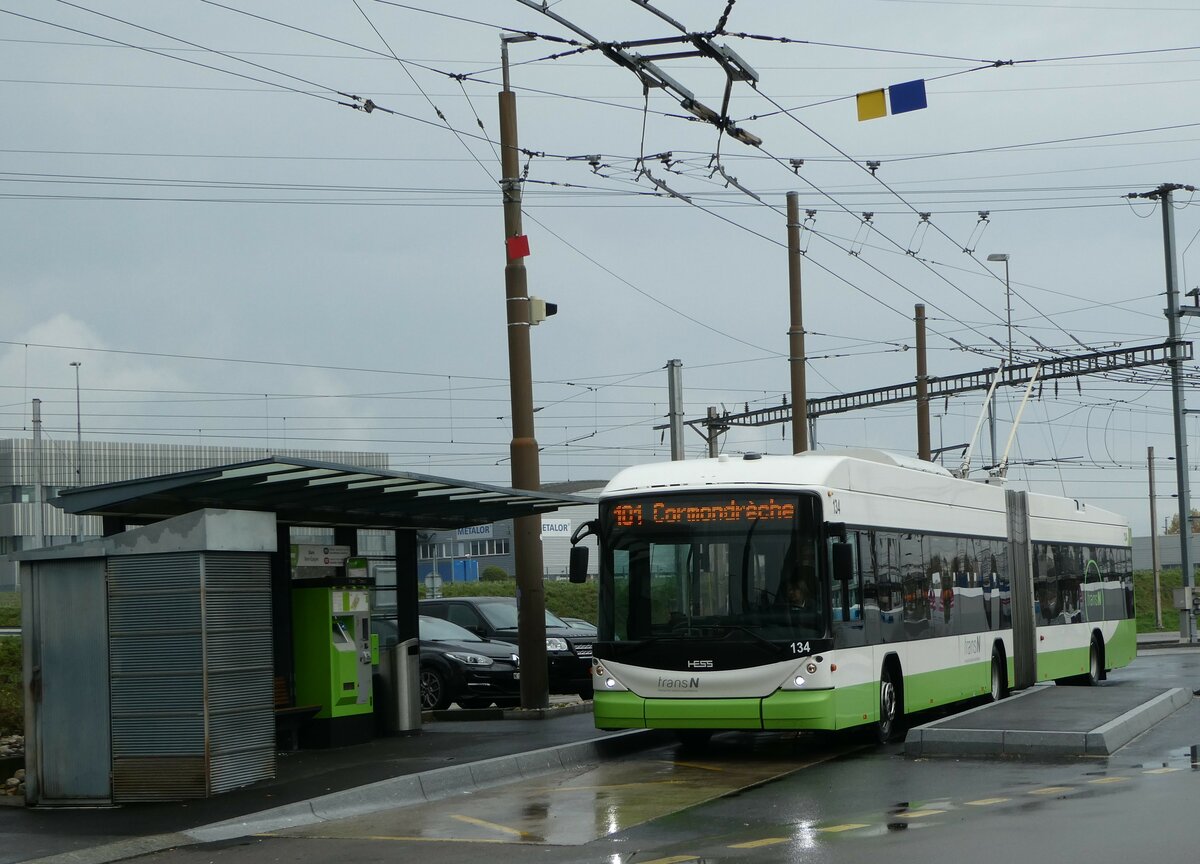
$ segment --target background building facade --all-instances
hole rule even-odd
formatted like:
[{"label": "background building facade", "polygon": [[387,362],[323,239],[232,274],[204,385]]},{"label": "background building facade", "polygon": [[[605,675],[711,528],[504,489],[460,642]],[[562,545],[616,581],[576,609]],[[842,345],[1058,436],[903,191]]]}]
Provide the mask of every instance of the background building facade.
[{"label": "background building facade", "polygon": [[[379,469],[389,469],[387,454],[373,452],[294,450],[117,442],[83,441],[81,449],[75,440],[42,440],[40,482],[34,442],[26,439],[0,439],[0,591],[18,589],[18,565],[7,558],[11,553],[99,537],[102,533],[101,518],[73,516],[47,503],[63,489],[109,483],[265,458],[276,455]],[[324,532],[313,532],[312,542],[327,542]]]}]

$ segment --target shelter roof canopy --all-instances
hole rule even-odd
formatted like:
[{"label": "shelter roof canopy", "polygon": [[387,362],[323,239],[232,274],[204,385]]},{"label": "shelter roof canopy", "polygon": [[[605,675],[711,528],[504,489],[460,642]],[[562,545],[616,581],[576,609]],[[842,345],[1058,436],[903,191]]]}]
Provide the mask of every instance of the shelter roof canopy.
[{"label": "shelter roof canopy", "polygon": [[206,508],[273,511],[281,523],[304,526],[444,530],[552,512],[560,507],[591,503],[591,499],[578,496],[527,491],[408,472],[386,471],[293,458],[271,458],[62,491],[51,503],[72,514],[123,518],[133,521],[154,521]]}]

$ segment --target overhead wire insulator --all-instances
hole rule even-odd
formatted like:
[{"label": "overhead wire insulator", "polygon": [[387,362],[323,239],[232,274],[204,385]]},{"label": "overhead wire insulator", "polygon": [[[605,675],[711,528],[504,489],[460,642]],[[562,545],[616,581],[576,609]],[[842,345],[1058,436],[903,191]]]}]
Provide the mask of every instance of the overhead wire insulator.
[{"label": "overhead wire insulator", "polygon": [[962,251],[967,254],[973,254],[984,232],[990,223],[989,221],[990,211],[978,211],[978,220],[967,243],[964,247]]},{"label": "overhead wire insulator", "polygon": [[874,212],[864,212],[861,216],[861,221],[855,236],[850,246],[849,254],[857,257],[865,245],[866,239],[871,230]]},{"label": "overhead wire insulator", "polygon": [[906,252],[907,255],[915,257],[919,252],[928,230],[931,213],[927,212],[920,212],[918,225],[914,229],[913,235],[910,238]]},{"label": "overhead wire insulator", "polygon": [[815,221],[817,213],[816,209],[806,209],[806,217],[801,225],[800,244],[800,253],[803,255],[807,253],[809,244],[814,230]]}]

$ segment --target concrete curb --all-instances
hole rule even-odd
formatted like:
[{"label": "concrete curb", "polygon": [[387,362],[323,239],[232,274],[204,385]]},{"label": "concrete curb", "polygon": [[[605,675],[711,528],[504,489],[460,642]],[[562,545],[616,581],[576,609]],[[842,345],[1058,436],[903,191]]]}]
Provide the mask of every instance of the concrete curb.
[{"label": "concrete curb", "polygon": [[494,707],[490,708],[426,711],[422,713],[422,724],[430,724],[438,722],[463,722],[505,720],[537,720],[593,712],[593,702],[588,700],[583,702],[555,704],[543,709],[500,708]]},{"label": "concrete curb", "polygon": [[[1126,744],[1190,702],[1193,695],[1181,688],[1171,688],[1091,731],[1071,731],[939,728],[940,720],[911,729],[905,741],[905,754],[912,757],[945,756],[1012,756],[1053,757],[1110,756]],[[956,715],[956,719],[992,708],[993,702]],[[1018,699],[1039,691],[1035,686],[1009,698]]]},{"label": "concrete curb", "polygon": [[[943,720],[939,719],[930,723],[911,728],[905,737],[905,755],[917,758],[933,755],[994,755],[1003,751],[1005,730],[965,730],[936,728]],[[957,719],[988,710],[995,703],[988,703],[954,714]],[[1030,688],[1010,695],[1007,700],[1017,700],[1037,693],[1037,688]]]},{"label": "concrete curb", "polygon": [[1086,751],[1088,755],[1109,755],[1190,702],[1193,695],[1181,688],[1173,688],[1087,734]]}]

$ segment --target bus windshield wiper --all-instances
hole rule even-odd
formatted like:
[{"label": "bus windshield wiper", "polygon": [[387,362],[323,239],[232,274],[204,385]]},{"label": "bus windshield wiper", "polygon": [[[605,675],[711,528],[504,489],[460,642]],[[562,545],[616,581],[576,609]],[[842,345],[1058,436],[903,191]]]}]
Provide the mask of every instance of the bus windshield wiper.
[{"label": "bus windshield wiper", "polygon": [[777,650],[778,647],[776,643],[760,635],[751,628],[742,625],[732,624],[713,624],[704,626],[726,631],[727,633],[740,632],[749,635],[755,640]]}]

